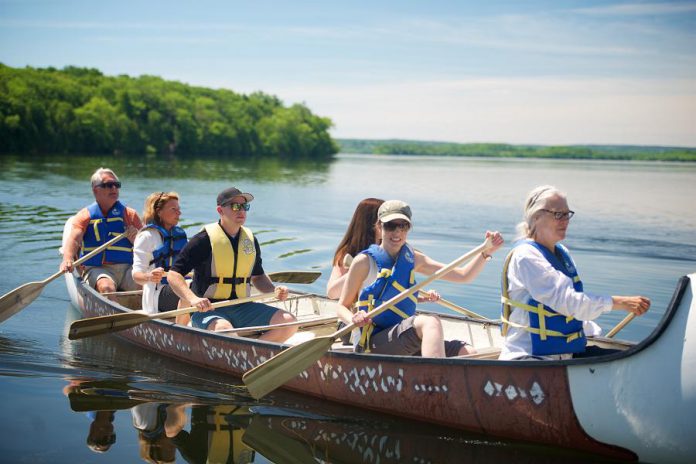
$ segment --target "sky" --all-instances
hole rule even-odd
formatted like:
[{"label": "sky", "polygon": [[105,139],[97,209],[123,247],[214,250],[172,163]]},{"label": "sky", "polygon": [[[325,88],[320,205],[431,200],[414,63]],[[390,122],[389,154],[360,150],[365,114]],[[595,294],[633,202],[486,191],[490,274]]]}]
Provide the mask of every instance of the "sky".
[{"label": "sky", "polygon": [[277,96],[287,105],[304,102],[314,113],[333,120],[332,136],[339,138],[400,139],[478,143],[540,144],[545,145],[598,144],[658,145],[696,147],[696,1],[604,1],[522,0],[456,1],[425,0],[363,1],[255,1],[0,0],[0,62],[13,67],[75,66],[96,68],[108,75],[153,75],[198,86],[229,89],[241,93],[260,91]]}]

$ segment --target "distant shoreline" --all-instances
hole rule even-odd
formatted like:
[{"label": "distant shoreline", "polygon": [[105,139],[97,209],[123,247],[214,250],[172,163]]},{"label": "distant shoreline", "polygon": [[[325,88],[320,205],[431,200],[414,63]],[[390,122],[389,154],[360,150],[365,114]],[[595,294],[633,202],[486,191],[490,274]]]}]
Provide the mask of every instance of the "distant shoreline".
[{"label": "distant shoreline", "polygon": [[599,160],[621,160],[687,162],[696,162],[696,148],[649,146],[617,145],[578,145],[564,146],[518,145],[490,143],[474,143],[468,144],[390,139],[386,140],[362,139],[335,139],[340,147],[339,153],[352,154],[397,155],[462,157],[508,158]]}]

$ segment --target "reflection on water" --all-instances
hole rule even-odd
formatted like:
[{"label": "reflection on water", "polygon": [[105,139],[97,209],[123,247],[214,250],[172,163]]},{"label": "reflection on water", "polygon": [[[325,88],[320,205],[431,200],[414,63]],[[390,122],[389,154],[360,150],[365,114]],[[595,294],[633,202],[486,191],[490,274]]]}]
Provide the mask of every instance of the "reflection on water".
[{"label": "reflection on water", "polygon": [[301,185],[325,182],[330,160],[289,160],[273,158],[237,158],[231,157],[194,159],[177,157],[129,156],[52,155],[31,157],[23,156],[3,156],[2,162],[5,168],[12,173],[11,180],[38,179],[45,177],[47,169],[52,174],[62,176],[78,182],[87,181],[98,166],[110,167],[122,178],[136,177],[150,179],[177,179],[224,180],[249,180],[257,182],[295,182]]},{"label": "reflection on water", "polygon": [[[322,405],[320,410],[311,400],[296,404],[289,398],[276,398],[276,404],[262,405],[252,401],[218,402],[177,398],[171,394],[165,401],[151,400],[158,392],[137,390],[125,381],[107,380],[93,381],[82,379],[69,381],[64,389],[72,411],[89,414],[90,424],[76,434],[87,435],[87,446],[102,452],[117,453],[121,459],[133,462],[131,443],[137,442],[138,454],[143,461],[154,463],[186,462],[194,464],[215,463],[250,463],[271,462],[279,464],[320,462],[333,463],[433,463],[466,462],[496,463],[508,461],[538,463],[565,461],[569,463],[598,462],[597,458],[561,450],[513,444],[443,428],[427,427],[361,414],[344,415],[330,406]],[[129,430],[114,430],[113,419],[115,414],[128,416]]]},{"label": "reflection on water", "polygon": [[[3,157],[0,172],[0,248],[3,260],[0,294],[55,273],[59,263],[57,252],[65,219],[92,200],[88,178],[99,165],[114,168],[124,183],[120,199],[139,210],[151,191],[174,190],[181,194],[182,224],[191,235],[216,218],[215,195],[232,184],[256,195],[246,223],[262,241],[263,265],[267,272],[316,269],[323,272],[321,279],[297,289],[322,294],[330,272],[332,256],[356,205],[363,197],[400,198],[411,203],[415,226],[408,240],[434,258],[446,263],[481,242],[485,229],[501,230],[510,244],[525,194],[535,185],[551,183],[568,192],[571,206],[575,211],[567,241],[589,291],[601,294],[646,294],[654,300],[652,310],[623,329],[620,337],[636,341],[645,338],[661,319],[679,276],[696,270],[696,216],[691,205],[696,195],[696,164],[534,160],[441,159],[410,157],[340,156],[332,163],[288,163],[277,160],[192,160],[115,157],[63,157],[37,158]],[[193,425],[216,418],[239,431],[255,462],[424,462],[520,462],[585,461],[574,453],[568,456],[550,448],[530,447],[394,419],[279,392],[263,403],[252,403],[236,388],[242,381],[172,361],[127,346],[110,335],[71,342],[65,337],[69,323],[79,315],[70,306],[60,278],[32,304],[0,326],[0,389],[4,402],[0,415],[0,462],[83,462],[112,463],[164,460],[171,454],[161,442],[151,441],[141,457],[141,431],[149,431],[147,423],[159,406],[148,406],[134,426],[132,409],[139,405],[183,406],[184,432],[194,435]],[[492,319],[499,317],[499,282],[503,259],[497,255],[470,286],[439,282],[433,287],[448,299]],[[107,452],[96,454],[85,446],[92,418],[85,415],[87,410],[117,411],[98,418],[105,431],[112,424],[116,439]],[[623,315],[615,311],[597,320],[606,331],[620,321]],[[237,418],[211,409],[219,406],[238,408]],[[186,462],[181,452],[175,450],[177,462]],[[66,407],[65,386],[70,404],[78,413]]]}]

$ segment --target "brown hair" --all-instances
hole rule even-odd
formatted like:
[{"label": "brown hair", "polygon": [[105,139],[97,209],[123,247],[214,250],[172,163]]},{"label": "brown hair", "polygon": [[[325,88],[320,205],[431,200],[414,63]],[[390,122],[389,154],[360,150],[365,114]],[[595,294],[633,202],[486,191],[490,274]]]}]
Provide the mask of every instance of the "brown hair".
[{"label": "brown hair", "polygon": [[149,224],[153,223],[162,226],[161,220],[157,214],[169,200],[179,200],[179,195],[175,192],[154,192],[147,197],[144,204],[143,216],[142,219],[144,224]]},{"label": "brown hair", "polygon": [[375,198],[366,198],[359,203],[354,212],[347,230],[336,250],[333,261],[333,265],[341,265],[346,254],[354,256],[372,244],[376,243],[375,228],[377,221],[377,213],[384,200]]}]

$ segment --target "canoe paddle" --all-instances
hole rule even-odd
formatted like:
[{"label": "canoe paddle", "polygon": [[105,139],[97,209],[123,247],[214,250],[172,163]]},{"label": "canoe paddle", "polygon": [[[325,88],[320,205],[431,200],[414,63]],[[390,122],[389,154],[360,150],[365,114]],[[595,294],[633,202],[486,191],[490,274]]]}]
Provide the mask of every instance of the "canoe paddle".
[{"label": "canoe paddle", "polygon": [[616,326],[607,333],[606,337],[609,338],[613,338],[619,331],[636,317],[636,313],[630,313],[622,319]]},{"label": "canoe paddle", "polygon": [[[321,272],[317,271],[281,271],[279,272],[274,272],[267,274],[272,282],[281,283],[304,284],[310,284],[317,280],[321,276]],[[101,294],[104,296],[109,296],[114,295],[118,296],[137,295],[142,294],[142,290],[133,290],[131,291],[106,292]]]},{"label": "canoe paddle", "polygon": [[267,275],[273,282],[280,283],[305,284],[310,284],[316,281],[321,276],[321,272],[317,271],[281,271],[277,272],[272,272]]},{"label": "canoe paddle", "polygon": [[[243,376],[243,381],[252,397],[259,399],[282,385],[297,375],[324,355],[331,347],[335,339],[351,332],[357,325],[352,323],[330,335],[312,339],[284,350],[261,364],[246,372]],[[453,261],[421,282],[405,290],[382,304],[367,314],[367,318],[372,318],[416,292],[433,281],[442,277],[461,264],[475,257],[482,252],[492,247],[492,242],[488,238],[484,243]]]},{"label": "canoe paddle", "polygon": [[[121,313],[82,319],[74,321],[70,326],[68,338],[72,340],[109,333],[121,331],[155,319],[171,318],[176,316],[198,311],[199,307],[194,306],[193,306],[170,311],[150,314],[141,311],[136,311]],[[214,308],[231,306],[263,299],[275,297],[275,294],[271,292],[238,299],[217,302],[210,304]]]},{"label": "canoe paddle", "polygon": [[[27,283],[7,293],[0,298],[0,323],[12,316],[28,305],[39,296],[45,286],[52,281],[64,274],[61,270],[42,281],[33,282]],[[77,266],[103,251],[108,247],[126,236],[126,231],[116,236],[74,262],[72,266]]]}]

